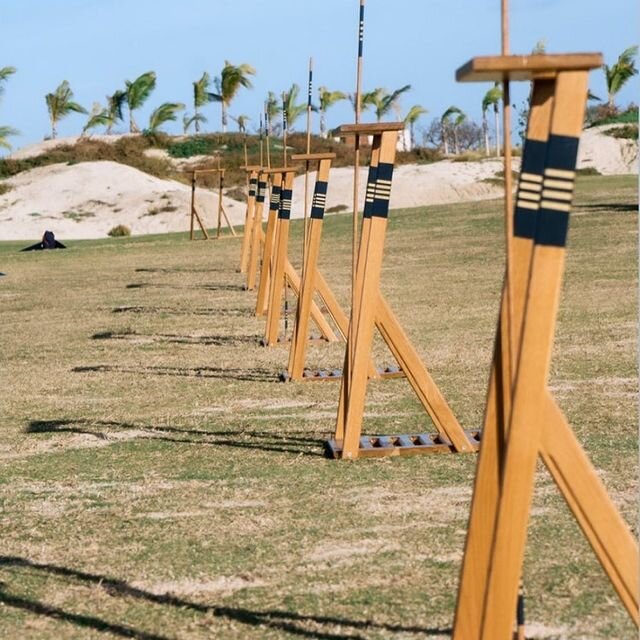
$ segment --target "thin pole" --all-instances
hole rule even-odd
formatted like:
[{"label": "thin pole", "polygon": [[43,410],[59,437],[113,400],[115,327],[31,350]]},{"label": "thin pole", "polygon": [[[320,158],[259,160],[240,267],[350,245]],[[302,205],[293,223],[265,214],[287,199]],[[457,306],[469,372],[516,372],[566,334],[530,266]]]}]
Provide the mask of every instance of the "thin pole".
[{"label": "thin pole", "polygon": [[260,117],[259,131],[260,137],[260,167],[263,167],[263,117],[261,112]]},{"label": "thin pole", "polygon": [[[311,150],[311,123],[312,101],[313,60],[311,56],[309,59],[308,80],[308,93],[306,131],[306,153],[309,154]],[[304,266],[308,231],[308,196],[309,174],[309,159],[305,164],[304,200],[304,223],[303,246],[303,264]]]},{"label": "thin pole", "polygon": [[[355,133],[354,150],[353,212],[352,227],[352,282],[351,319],[352,321],[356,302],[356,277],[358,218],[359,175],[360,157],[360,135]],[[365,0],[359,0],[359,16],[358,39],[356,84],[355,103],[355,123],[359,125],[361,112],[361,84],[363,60],[364,20]],[[349,349],[348,358],[349,367],[351,366],[352,354]],[[353,323],[351,320],[350,326],[351,328]],[[353,339],[349,341],[353,344]]]},{"label": "thin pole", "polygon": [[[510,370],[507,374],[512,384],[515,371],[516,347],[515,342],[515,333],[511,320],[513,316],[512,291],[513,278],[512,267],[513,209],[512,182],[511,141],[511,120],[510,87],[509,79],[506,75],[503,79],[503,159],[505,192],[504,197],[506,259],[505,275],[506,279],[506,299],[509,322],[507,329]],[[501,0],[501,51],[503,56],[509,55],[509,5],[508,0]]]},{"label": "thin pole", "polygon": [[267,168],[269,169],[271,168],[270,147],[270,121],[267,101],[265,101],[264,114],[266,134],[266,146]]},{"label": "thin pole", "polygon": [[284,91],[282,94],[282,111],[283,133],[283,167],[286,168],[287,166],[287,157],[286,153],[287,145],[287,126],[288,128],[287,119],[286,98],[286,94]]},{"label": "thin pole", "polygon": [[248,162],[247,143],[247,136],[245,132],[244,141],[244,166],[246,167],[248,166]]}]

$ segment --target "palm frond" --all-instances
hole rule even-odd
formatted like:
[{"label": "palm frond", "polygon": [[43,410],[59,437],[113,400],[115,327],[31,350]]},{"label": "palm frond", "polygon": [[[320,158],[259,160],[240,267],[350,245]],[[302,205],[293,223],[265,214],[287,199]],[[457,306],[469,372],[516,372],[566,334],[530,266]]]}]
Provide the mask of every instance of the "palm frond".
[{"label": "palm frond", "polygon": [[7,137],[19,135],[20,132],[16,129],[8,126],[0,126],[0,148],[2,148],[10,150],[12,147],[10,143],[7,141]]},{"label": "palm frond", "polygon": [[417,121],[419,117],[428,113],[427,109],[420,105],[416,104],[410,108],[406,115],[404,119],[405,124],[411,125]]},{"label": "palm frond", "polygon": [[177,121],[177,112],[185,109],[185,105],[182,103],[171,103],[167,102],[162,104],[153,111],[150,117],[148,131],[153,132],[158,131],[161,126],[167,122]]},{"label": "palm frond", "polygon": [[498,104],[502,98],[502,90],[499,85],[495,85],[495,86],[489,89],[485,94],[482,101],[482,113],[484,114],[490,106]]},{"label": "palm frond", "polygon": [[91,129],[101,126],[105,126],[107,127],[112,124],[112,119],[111,119],[108,107],[103,107],[98,103],[94,103],[91,115],[82,130],[83,135]]},{"label": "palm frond", "polygon": [[152,71],[148,71],[137,78],[133,81],[125,81],[125,87],[126,101],[130,110],[135,110],[141,107],[148,98],[155,88],[156,84],[156,74]]}]

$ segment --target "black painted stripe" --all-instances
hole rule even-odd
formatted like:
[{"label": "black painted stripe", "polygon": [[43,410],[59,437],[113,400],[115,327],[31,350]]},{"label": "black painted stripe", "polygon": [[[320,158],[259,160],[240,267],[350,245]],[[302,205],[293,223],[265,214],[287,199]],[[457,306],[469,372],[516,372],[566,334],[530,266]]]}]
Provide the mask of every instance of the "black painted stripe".
[{"label": "black painted stripe", "polygon": [[526,139],[524,144],[521,171],[523,173],[528,173],[542,175],[544,171],[545,165],[547,144],[546,142],[529,139]]},{"label": "black painted stripe", "polygon": [[[379,163],[376,180],[377,185],[371,212],[372,217],[377,217],[388,218],[389,204],[394,165],[391,163]],[[378,186],[380,181],[385,181],[384,185]]]},{"label": "black painted stripe", "polygon": [[258,184],[258,190],[256,198],[258,202],[262,203],[265,199],[266,189],[266,182],[259,181]]},{"label": "black painted stripe", "polygon": [[513,223],[514,229],[514,236],[522,238],[532,239],[535,237],[538,212],[540,210],[532,210],[523,208],[516,206],[515,210]]},{"label": "black painted stripe", "polygon": [[368,196],[373,195],[375,199],[375,185],[377,174],[378,167],[370,165],[368,175],[366,191],[365,196],[365,200],[363,212],[363,218],[370,218],[372,213],[373,201],[369,201]]},{"label": "black painted stripe", "polygon": [[359,18],[359,38],[358,53],[358,57],[363,57],[363,49],[364,27],[364,5],[360,5]]},{"label": "black painted stripe", "polygon": [[[310,217],[316,219],[323,219],[325,210],[326,198],[328,183],[325,181],[318,181],[315,185]],[[322,206],[318,203],[322,201]]]},{"label": "black painted stripe", "polygon": [[536,225],[535,242],[538,245],[562,247],[566,246],[569,223],[569,212],[563,212],[541,208],[537,215],[538,219],[538,224]]},{"label": "black painted stripe", "polygon": [[277,211],[279,207],[281,196],[281,187],[273,185],[272,189],[270,205],[270,210]]},{"label": "black painted stripe", "polygon": [[278,219],[290,219],[292,196],[292,189],[282,189],[281,194],[280,207],[278,213]]},{"label": "black painted stripe", "polygon": [[549,138],[548,147],[548,153],[549,161],[546,166],[548,168],[570,171],[575,171],[578,150],[579,138],[552,134]]}]

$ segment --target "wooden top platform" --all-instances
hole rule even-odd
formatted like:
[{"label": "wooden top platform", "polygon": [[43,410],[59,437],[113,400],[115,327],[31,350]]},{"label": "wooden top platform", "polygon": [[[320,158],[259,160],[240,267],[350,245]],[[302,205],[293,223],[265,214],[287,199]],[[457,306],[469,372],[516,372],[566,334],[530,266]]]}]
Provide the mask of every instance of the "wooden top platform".
[{"label": "wooden top platform", "polygon": [[246,170],[244,171],[259,171],[262,167],[259,165],[244,165],[239,168]]},{"label": "wooden top platform", "polygon": [[349,134],[372,135],[380,134],[387,131],[399,131],[405,129],[405,124],[402,122],[381,122],[379,123],[349,124],[341,125],[338,130],[340,134]]},{"label": "wooden top platform", "polygon": [[298,169],[295,167],[281,167],[268,169],[265,168],[260,171],[263,174],[289,173],[295,173]]},{"label": "wooden top platform", "polygon": [[335,159],[337,154],[330,152],[326,152],[324,153],[295,154],[294,153],[291,157],[292,160],[297,161],[316,160],[329,159]]},{"label": "wooden top platform", "polygon": [[529,81],[533,79],[552,78],[562,71],[586,71],[601,67],[604,62],[601,53],[577,53],[575,54],[534,54],[523,56],[519,55],[475,57],[456,71],[456,80],[460,82],[479,82],[490,81],[497,82],[507,79],[517,81]]}]

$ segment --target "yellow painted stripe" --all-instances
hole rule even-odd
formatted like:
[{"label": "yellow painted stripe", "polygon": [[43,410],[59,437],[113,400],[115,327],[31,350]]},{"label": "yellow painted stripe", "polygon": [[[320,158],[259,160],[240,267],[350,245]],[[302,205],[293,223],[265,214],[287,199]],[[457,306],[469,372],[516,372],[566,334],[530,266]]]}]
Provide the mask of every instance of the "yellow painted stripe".
[{"label": "yellow painted stripe", "polygon": [[571,201],[572,197],[572,193],[568,192],[554,190],[544,189],[542,193],[542,198],[550,198],[558,200]]},{"label": "yellow painted stripe", "polygon": [[554,178],[558,178],[573,179],[575,176],[575,171],[562,170],[558,169],[548,168],[545,171],[545,176]]},{"label": "yellow painted stripe", "polygon": [[541,203],[541,207],[547,209],[564,212],[570,212],[570,204],[566,203],[562,203],[548,200],[543,200]]},{"label": "yellow painted stripe", "polygon": [[524,171],[521,175],[521,180],[524,180],[533,182],[537,182],[541,183],[543,179],[542,175],[528,173]]},{"label": "yellow painted stripe", "polygon": [[541,184],[537,184],[525,182],[521,182],[519,186],[521,190],[531,191],[534,192],[539,192],[543,189]]},{"label": "yellow painted stripe", "polygon": [[521,192],[518,196],[518,197],[522,199],[534,201],[539,202],[541,198],[540,194],[536,193]]},{"label": "yellow painted stripe", "polygon": [[536,211],[539,210],[539,205],[534,203],[522,200],[518,200],[517,202],[517,206],[521,208],[532,210]]},{"label": "yellow painted stripe", "polygon": [[546,179],[544,182],[544,186],[547,187],[569,191],[572,191],[574,187],[574,181],[565,181],[550,179]]}]

